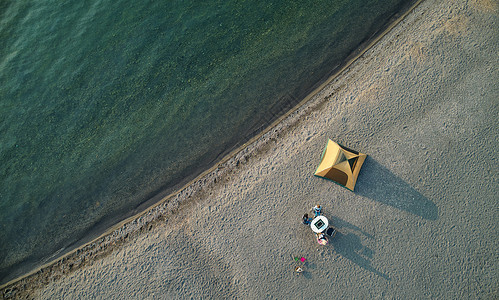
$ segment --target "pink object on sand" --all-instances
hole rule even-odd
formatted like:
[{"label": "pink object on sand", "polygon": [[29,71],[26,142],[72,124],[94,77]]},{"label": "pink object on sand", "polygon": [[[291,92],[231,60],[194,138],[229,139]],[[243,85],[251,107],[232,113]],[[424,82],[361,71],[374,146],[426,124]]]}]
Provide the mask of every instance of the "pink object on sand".
[{"label": "pink object on sand", "polygon": [[301,262],[305,262],[306,259],[303,257],[300,258]]}]

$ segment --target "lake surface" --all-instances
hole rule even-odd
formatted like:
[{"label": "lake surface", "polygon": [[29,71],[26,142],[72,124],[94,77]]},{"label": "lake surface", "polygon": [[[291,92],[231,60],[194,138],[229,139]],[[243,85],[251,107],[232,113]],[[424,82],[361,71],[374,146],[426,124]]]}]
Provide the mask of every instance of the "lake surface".
[{"label": "lake surface", "polygon": [[351,53],[385,26],[395,14],[405,9],[413,1],[401,0],[369,1],[360,0],[338,1],[243,1],[132,1],[128,0],[100,1],[1,1],[0,9],[0,284],[5,282],[39,265],[151,204],[155,195],[174,191],[255,135],[295,105],[337,69]]}]

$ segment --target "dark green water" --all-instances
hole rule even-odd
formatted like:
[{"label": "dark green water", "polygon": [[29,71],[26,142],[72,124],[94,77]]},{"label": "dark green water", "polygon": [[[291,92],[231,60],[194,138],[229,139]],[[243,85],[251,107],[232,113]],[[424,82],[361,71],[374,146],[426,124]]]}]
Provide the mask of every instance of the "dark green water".
[{"label": "dark green water", "polygon": [[0,282],[4,282],[29,270],[61,251],[75,246],[91,233],[95,234],[150,204],[152,196],[174,190],[210,166],[228,152],[249,139],[298,102],[340,65],[349,54],[386,24],[389,19],[411,1],[406,0],[294,1],[132,1],[128,0],[74,1],[7,1],[0,2]]}]

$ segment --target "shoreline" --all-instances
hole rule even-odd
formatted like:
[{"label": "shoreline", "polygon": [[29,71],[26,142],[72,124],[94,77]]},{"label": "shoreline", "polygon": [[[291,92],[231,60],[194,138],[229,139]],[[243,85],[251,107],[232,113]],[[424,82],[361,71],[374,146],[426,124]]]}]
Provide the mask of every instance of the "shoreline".
[{"label": "shoreline", "polygon": [[13,291],[17,293],[29,292],[63,276],[87,265],[90,261],[104,257],[123,245],[129,240],[151,230],[159,223],[167,221],[167,216],[176,214],[180,206],[196,198],[201,198],[206,190],[212,189],[218,182],[223,181],[251,158],[257,156],[277,138],[291,129],[299,123],[301,118],[309,114],[325,103],[328,99],[319,95],[330,85],[340,77],[361,57],[389,33],[424,1],[417,0],[404,11],[395,15],[396,19],[387,23],[385,27],[355,50],[336,71],[291,109],[278,118],[263,130],[248,141],[226,155],[212,167],[202,173],[177,190],[164,197],[144,210],[112,226],[96,238],[57,257],[27,273],[0,285],[0,295],[4,298]]}]

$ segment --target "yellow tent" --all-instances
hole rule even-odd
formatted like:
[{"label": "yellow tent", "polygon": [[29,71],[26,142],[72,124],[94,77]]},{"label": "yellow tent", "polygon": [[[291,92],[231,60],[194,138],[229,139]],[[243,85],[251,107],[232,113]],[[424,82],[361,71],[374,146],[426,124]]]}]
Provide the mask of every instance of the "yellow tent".
[{"label": "yellow tent", "polygon": [[315,176],[327,178],[353,191],[357,180],[358,175],[367,155],[347,148],[334,142],[329,139],[326,147],[323,153],[321,162],[315,173]]}]

